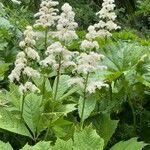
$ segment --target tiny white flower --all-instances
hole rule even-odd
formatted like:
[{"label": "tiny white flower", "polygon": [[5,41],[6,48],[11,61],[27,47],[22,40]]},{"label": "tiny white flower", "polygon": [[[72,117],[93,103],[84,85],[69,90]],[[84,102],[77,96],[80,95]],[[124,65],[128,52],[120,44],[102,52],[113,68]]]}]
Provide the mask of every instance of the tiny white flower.
[{"label": "tiny white flower", "polygon": [[25,70],[24,68],[23,74],[27,75],[29,77],[40,77],[40,75],[38,71],[33,69],[34,68],[32,68],[28,66],[26,68],[25,66]]},{"label": "tiny white flower", "polygon": [[28,57],[34,60],[35,60],[39,61],[40,58],[38,54],[33,48],[29,47],[28,46],[25,50],[26,53]]},{"label": "tiny white flower", "polygon": [[67,81],[69,86],[72,87],[70,86],[76,85],[80,85],[78,86],[83,87],[83,80],[84,82],[83,78],[75,77],[77,78],[72,78]]},{"label": "tiny white flower", "polygon": [[19,47],[24,48],[26,44],[25,41],[21,41],[19,44]]},{"label": "tiny white flower", "polygon": [[96,89],[101,89],[103,87],[109,87],[108,84],[103,83],[105,82],[99,81],[92,81],[92,82],[88,84],[87,88],[87,92],[91,93],[89,94],[95,93]]},{"label": "tiny white flower", "polygon": [[23,85],[22,83],[19,87],[20,94],[21,92],[22,94],[28,92],[29,91],[35,93],[35,92],[40,93],[40,90],[31,82],[27,82]]},{"label": "tiny white flower", "polygon": [[92,42],[92,41],[91,41],[86,40],[82,41],[80,48],[85,51],[89,49],[90,50],[91,50],[95,48],[96,50],[99,49],[99,45],[97,41]]}]

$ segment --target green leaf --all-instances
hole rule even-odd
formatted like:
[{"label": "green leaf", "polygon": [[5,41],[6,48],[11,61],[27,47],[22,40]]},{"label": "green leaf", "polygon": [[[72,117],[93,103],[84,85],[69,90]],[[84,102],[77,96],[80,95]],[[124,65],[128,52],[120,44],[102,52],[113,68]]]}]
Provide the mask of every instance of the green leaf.
[{"label": "green leaf", "polygon": [[[96,103],[96,98],[95,100],[94,96],[90,95],[92,96],[90,96],[86,99],[85,104],[83,116],[83,120],[87,119],[90,115],[93,110],[94,110]],[[79,115],[81,119],[82,110],[83,106],[83,99],[84,98],[80,97],[78,107]]]},{"label": "green leaf", "polygon": [[78,85],[77,87],[74,87],[72,88],[59,99],[61,101],[65,99],[71,95],[79,90],[79,89]]},{"label": "green leaf", "polygon": [[62,139],[57,139],[57,140],[54,147],[53,146],[52,150],[71,150],[73,145],[73,141],[71,139],[67,141],[61,140]]},{"label": "green leaf", "polygon": [[0,63],[0,78],[3,78],[5,72],[9,69],[9,65],[11,64],[7,63]]},{"label": "green leaf", "polygon": [[139,142],[138,143],[137,138],[133,138],[127,141],[122,141],[114,145],[110,150],[141,150],[148,144],[146,144],[143,142]]},{"label": "green leaf", "polygon": [[9,143],[5,143],[1,141],[0,142],[0,150],[13,150],[13,149]]},{"label": "green leaf", "polygon": [[127,71],[131,69],[132,69],[133,66],[137,64],[143,54],[145,54],[147,50],[146,47],[140,45],[133,43],[135,44],[131,44],[124,42],[117,42],[116,44],[112,44],[107,47],[107,52],[106,50],[104,55],[107,56],[104,58],[104,62],[109,69],[110,70],[113,72],[118,72],[118,73],[123,71]]},{"label": "green leaf", "polygon": [[1,108],[0,111],[0,128],[11,132],[26,136],[31,137],[31,135],[25,125],[23,121],[17,118],[17,116],[16,116],[11,112],[3,108]]},{"label": "green leaf", "polygon": [[13,28],[13,27],[9,21],[10,20],[5,19],[4,17],[0,17],[0,28],[4,28],[8,29]]},{"label": "green leaf", "polygon": [[122,72],[113,72],[115,73],[111,73],[106,76],[106,81],[110,82],[111,84],[111,82],[116,80],[124,73]]},{"label": "green leaf", "polygon": [[118,123],[118,121],[116,120],[112,120],[110,119],[110,115],[108,114],[104,114],[102,113],[100,114],[94,118],[94,117],[92,118],[93,124],[95,127],[98,133],[104,140],[105,146],[106,146],[108,142],[114,133],[117,127]]},{"label": "green leaf", "polygon": [[9,87],[10,91],[7,91],[5,97],[6,100],[12,104],[13,104],[13,105],[15,108],[16,109],[19,111],[20,110],[21,102],[21,95],[19,91],[18,86],[12,83],[12,84],[9,85]]},{"label": "green leaf", "polygon": [[42,77],[40,81],[38,78],[33,78],[33,80],[37,87],[40,88],[41,92],[43,89],[42,90],[44,81],[45,80],[45,88],[47,92],[51,92],[52,90],[52,88],[49,80],[47,79],[49,78],[44,79],[44,77]]},{"label": "green leaf", "polygon": [[[62,75],[61,77],[60,75],[59,83],[58,87],[57,94],[56,98],[57,100],[62,97],[65,92],[69,89],[68,82],[67,82],[70,78],[70,76],[66,75]],[[57,77],[54,82],[53,89],[53,96],[55,93],[56,87]]]},{"label": "green leaf", "polygon": [[59,118],[55,121],[52,123],[53,129],[54,132],[57,137],[62,138],[67,137],[65,136],[69,137],[67,136],[71,134],[73,135],[74,132],[73,123],[64,119],[64,117],[61,117]]},{"label": "green leaf", "polygon": [[71,112],[77,109],[75,106],[77,105],[75,104],[61,104],[61,103],[55,107],[55,112],[57,113],[61,113],[65,115],[67,115],[67,113]]},{"label": "green leaf", "polygon": [[103,150],[104,142],[104,140],[97,134],[95,130],[94,131],[90,125],[89,127],[83,128],[85,129],[81,131],[77,131],[74,133],[73,142],[71,139],[67,141],[64,141],[60,139],[57,139],[57,140],[54,147],[53,146],[52,150],[62,150],[60,149],[65,150]]},{"label": "green leaf", "polygon": [[40,141],[42,142],[40,142],[33,146],[31,146],[27,144],[20,150],[51,150],[50,142]]},{"label": "green leaf", "polygon": [[33,133],[35,136],[35,132],[36,133],[40,118],[42,113],[41,104],[42,99],[41,97],[36,95],[32,93],[28,95],[25,98],[24,108],[23,113],[23,117],[26,123]]},{"label": "green leaf", "polygon": [[103,150],[104,145],[104,141],[96,132],[96,130],[93,130],[91,126],[84,128],[84,130],[79,132],[75,132],[74,139],[74,143],[73,150]]}]

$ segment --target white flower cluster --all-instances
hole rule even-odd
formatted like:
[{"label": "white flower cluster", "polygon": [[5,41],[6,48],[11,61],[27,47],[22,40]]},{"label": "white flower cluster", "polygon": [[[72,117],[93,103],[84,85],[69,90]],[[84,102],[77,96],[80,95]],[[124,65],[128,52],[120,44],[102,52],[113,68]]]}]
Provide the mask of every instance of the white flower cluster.
[{"label": "white flower cluster", "polygon": [[103,87],[109,87],[108,84],[105,83],[101,81],[91,81],[93,82],[89,83],[86,90],[87,90],[87,92],[91,93],[89,94],[95,93],[96,89],[100,89],[99,90]]},{"label": "white flower cluster", "polygon": [[84,40],[82,41],[80,47],[82,51],[83,49],[83,51],[96,49],[97,51],[99,48],[99,44],[97,43],[99,42],[92,40],[96,38],[96,35],[97,33],[94,27],[95,26],[89,26],[88,29],[88,33],[86,35],[86,40]]},{"label": "white flower cluster", "polygon": [[31,26],[27,26],[25,32],[24,30],[24,35],[25,39],[19,43],[20,48],[24,49],[24,51],[28,58],[30,58],[30,59],[39,61],[40,59],[39,55],[38,54],[34,48],[33,47],[35,44],[36,43],[34,39],[35,34]]},{"label": "white flower cluster", "polygon": [[36,93],[40,93],[40,90],[31,82],[27,82],[23,85],[22,83],[19,87],[19,91],[22,93],[25,93],[29,91],[34,92],[32,93],[38,92]]},{"label": "white flower cluster", "polygon": [[63,68],[67,68],[67,67],[76,65],[72,60],[73,55],[74,57],[74,53],[67,50],[65,46],[63,46],[60,42],[56,42],[54,43],[48,47],[45,53],[48,56],[45,59],[40,62],[41,66],[45,67],[52,66],[54,70],[55,69],[57,70],[59,65],[59,61],[58,58],[61,59],[61,67]]},{"label": "white flower cluster", "polygon": [[68,86],[70,86],[70,87],[74,85],[79,85],[81,87],[85,86],[83,84],[84,81],[83,78],[79,77],[75,77],[68,80]]},{"label": "white flower cluster", "polygon": [[[38,62],[40,59],[39,55],[33,47],[34,44],[35,46],[34,33],[31,26],[27,26],[25,31],[24,34],[24,40],[20,42],[19,46],[25,51],[18,52],[15,63],[15,67],[12,71],[10,75],[7,77],[9,78],[11,82],[18,81],[16,82],[20,82],[20,81],[22,75],[26,75],[28,78],[35,77],[39,77],[40,75],[38,71],[29,66],[29,64],[28,60],[33,60]],[[27,88],[28,86],[24,86],[24,90],[22,91],[25,91],[25,88],[29,90],[32,88]],[[23,88],[23,85],[21,85],[21,88]],[[24,84],[26,85],[26,83]]]},{"label": "white flower cluster", "polygon": [[100,54],[93,52],[88,53],[90,54],[82,53],[81,52],[80,56],[78,56],[77,61],[77,65],[74,71],[77,71],[78,74],[87,75],[89,73],[95,72],[97,70],[101,69],[105,69],[105,67],[104,66],[100,66],[100,61],[103,57],[104,59],[104,56]]},{"label": "white flower cluster", "polygon": [[[72,71],[77,73],[78,77],[75,77],[68,80],[68,84],[69,86],[78,85],[83,89],[85,84],[86,77],[92,73],[96,72],[98,70],[103,70],[108,68],[105,66],[100,65],[100,61],[105,57],[103,55],[93,52],[88,53],[90,54],[85,53],[81,53],[77,58],[77,61],[75,69]],[[105,87],[109,86],[102,81],[98,80],[99,81],[90,81],[90,82],[88,81],[86,90],[89,94],[94,93],[96,89],[102,89],[100,88]]]},{"label": "white flower cluster", "polygon": [[91,42],[97,37],[107,37],[112,36],[111,32],[112,30],[116,30],[120,28],[120,26],[119,26],[114,22],[117,16],[116,15],[114,11],[115,6],[114,1],[115,0],[103,0],[102,7],[102,9],[96,14],[99,15],[100,21],[97,23],[93,25],[90,25],[88,28],[88,33],[86,35],[86,40],[87,38],[86,42],[84,41],[82,41],[81,45],[81,49],[83,50],[88,49],[90,50],[95,48],[99,49],[98,48],[97,44],[98,45],[97,41]]},{"label": "white flower cluster", "polygon": [[57,20],[58,20],[58,16],[57,15],[58,9],[53,8],[59,4],[57,1],[49,0],[43,0],[41,4],[40,5],[41,8],[40,8],[39,12],[34,15],[34,16],[39,18],[40,19],[36,20],[36,22],[34,26],[41,26],[45,28],[49,27],[54,26]]},{"label": "white flower cluster", "polygon": [[[103,0],[102,7],[102,9],[96,14],[99,15],[100,20],[99,23],[95,24],[94,25],[93,27],[96,32],[95,37],[103,37],[112,36],[111,32],[112,30],[116,30],[120,28],[120,26],[119,26],[114,22],[117,16],[116,15],[114,11],[115,6],[114,1],[115,0]],[[93,33],[91,32],[94,32],[90,30],[88,36],[87,34],[87,38],[89,38],[91,34],[93,37]]]},{"label": "white flower cluster", "polygon": [[80,48],[85,51],[87,50],[91,50],[95,49],[98,50],[99,49],[99,45],[97,41],[95,41],[83,40],[81,44]]},{"label": "white flower cluster", "polygon": [[62,11],[62,12],[59,17],[57,27],[56,25],[57,29],[56,33],[54,33],[54,36],[58,38],[60,40],[65,42],[69,42],[73,40],[78,38],[77,34],[76,34],[75,30],[78,26],[78,25],[74,20],[75,14],[72,10],[72,7],[67,3],[66,3],[61,7]]},{"label": "white flower cluster", "polygon": [[10,80],[10,82],[14,82],[15,80],[18,81],[20,80],[21,74],[24,69],[25,68],[27,64],[27,60],[24,52],[19,52],[17,55],[15,63],[15,67],[12,71],[11,73],[8,77]]}]

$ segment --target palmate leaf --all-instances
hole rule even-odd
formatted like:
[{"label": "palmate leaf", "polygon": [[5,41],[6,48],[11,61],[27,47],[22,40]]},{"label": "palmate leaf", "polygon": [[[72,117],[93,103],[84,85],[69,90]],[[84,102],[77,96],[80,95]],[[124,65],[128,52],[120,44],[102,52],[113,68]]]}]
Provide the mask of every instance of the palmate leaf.
[{"label": "palmate leaf", "polygon": [[14,133],[26,136],[31,137],[31,135],[25,125],[23,121],[19,119],[11,112],[3,108],[1,108],[0,111],[0,128]]},{"label": "palmate leaf", "polygon": [[96,129],[98,134],[104,139],[105,146],[106,146],[108,142],[114,133],[117,127],[118,123],[118,121],[116,120],[111,120],[110,118],[110,114],[106,114],[102,113],[94,117],[92,117],[92,120],[91,120],[93,124]]},{"label": "palmate leaf", "polygon": [[42,100],[41,96],[38,96],[32,93],[28,95],[25,98],[24,108],[23,113],[23,117],[26,123],[33,133],[35,135],[36,132],[39,124],[39,122],[42,112],[41,104]]},{"label": "palmate leaf", "polygon": [[106,64],[110,71],[115,72],[122,71],[120,72],[130,70],[133,66],[137,64],[137,63],[140,59],[142,55],[144,55],[147,51],[146,47],[135,44],[136,43],[131,44],[124,42],[118,42],[118,43],[107,47],[107,49],[104,53],[105,57],[104,62]]},{"label": "palmate leaf", "polygon": [[[87,98],[85,102],[85,104],[83,116],[83,120],[87,119],[90,115],[93,110],[94,110],[96,103],[96,98],[95,100],[94,96],[91,96],[87,97]],[[83,98],[81,97],[80,96],[78,108],[80,119],[81,117],[83,105]]]},{"label": "palmate leaf", "polygon": [[42,142],[40,142],[33,146],[31,146],[27,144],[20,150],[51,150],[50,142],[40,141]]},{"label": "palmate leaf", "polygon": [[1,141],[0,142],[0,150],[13,150],[13,149],[9,143],[5,143]]},{"label": "palmate leaf", "polygon": [[103,150],[104,145],[104,141],[96,132],[96,130],[93,130],[91,126],[87,127],[82,131],[78,132],[75,132],[74,137],[74,143],[73,150]]},{"label": "palmate leaf", "polygon": [[0,17],[0,28],[2,29],[3,28],[8,29],[13,28],[13,27],[9,21],[10,20],[5,19],[4,17]]},{"label": "palmate leaf", "polygon": [[61,140],[62,139],[57,139],[57,140],[54,147],[53,146],[52,150],[72,150],[73,145],[73,141],[71,139],[67,141]]},{"label": "palmate leaf", "polygon": [[104,140],[97,134],[95,130],[93,130],[91,126],[84,128],[84,130],[80,131],[76,131],[74,135],[73,140],[69,139],[71,140],[65,141],[58,139],[57,140],[54,147],[53,146],[52,150],[103,150],[104,142]]},{"label": "palmate leaf", "polygon": [[114,145],[110,150],[141,150],[148,144],[146,144],[143,142],[139,142],[138,143],[137,138],[133,138],[127,141],[122,141]]}]

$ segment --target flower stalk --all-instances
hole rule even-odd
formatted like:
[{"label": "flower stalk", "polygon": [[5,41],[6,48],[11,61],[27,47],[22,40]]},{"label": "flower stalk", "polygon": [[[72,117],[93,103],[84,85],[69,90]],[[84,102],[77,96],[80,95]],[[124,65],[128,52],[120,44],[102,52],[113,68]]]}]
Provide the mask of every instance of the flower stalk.
[{"label": "flower stalk", "polygon": [[89,77],[89,73],[88,72],[85,79],[85,83],[83,97],[83,102],[82,109],[81,116],[80,129],[82,130],[83,129],[84,121],[84,114],[86,101],[87,91],[88,81]]},{"label": "flower stalk", "polygon": [[54,101],[56,101],[58,90],[60,77],[61,71],[61,56],[58,63],[57,75],[56,78],[57,79],[56,82],[56,86],[54,96]]},{"label": "flower stalk", "polygon": [[21,112],[21,119],[23,119],[23,114],[24,108],[25,98],[25,94],[23,92],[22,99]]}]

